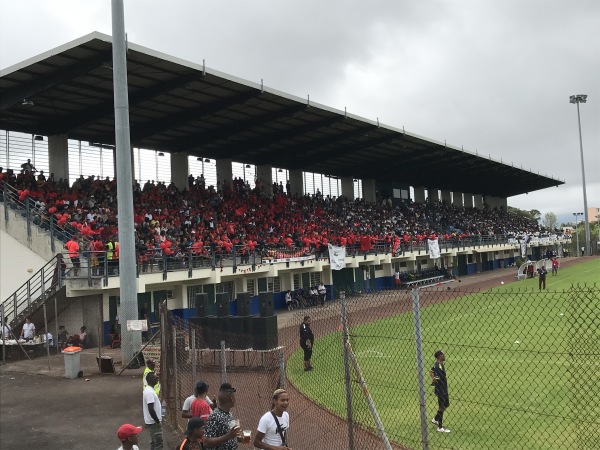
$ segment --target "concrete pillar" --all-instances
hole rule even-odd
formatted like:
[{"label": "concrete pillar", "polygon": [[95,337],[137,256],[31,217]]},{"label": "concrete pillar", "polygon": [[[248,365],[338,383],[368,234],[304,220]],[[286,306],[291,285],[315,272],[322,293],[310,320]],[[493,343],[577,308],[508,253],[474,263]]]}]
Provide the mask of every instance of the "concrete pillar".
[{"label": "concrete pillar", "polygon": [[428,200],[430,203],[435,202],[439,202],[439,190],[435,188],[429,188],[427,189],[428,193]]},{"label": "concrete pillar", "polygon": [[177,153],[171,153],[171,180],[174,185],[180,190],[188,189],[188,177],[189,173],[188,156],[187,152],[181,152]]},{"label": "concrete pillar", "polygon": [[376,203],[376,187],[375,180],[373,179],[367,179],[363,180],[363,197],[365,201],[374,203],[375,201]]},{"label": "concrete pillar", "polygon": [[464,199],[463,203],[464,207],[468,208],[472,208],[473,206],[473,194],[469,193],[464,193],[463,195]]},{"label": "concrete pillar", "polygon": [[60,179],[69,179],[68,143],[68,139],[66,134],[48,136],[48,146],[49,168],[50,174],[53,174],[56,181]]},{"label": "concrete pillar", "polygon": [[507,211],[507,198],[498,198],[498,209],[499,209],[505,212]]},{"label": "concrete pillar", "polygon": [[416,203],[425,203],[425,189],[422,187],[414,187],[414,197],[416,197],[412,200]]},{"label": "concrete pillar", "polygon": [[304,195],[302,170],[295,169],[289,171],[289,181],[291,189],[291,195],[303,196]]},{"label": "concrete pillar", "polygon": [[483,210],[483,196],[480,194],[475,194],[473,195],[474,207],[481,210],[482,208]]},{"label": "concrete pillar", "polygon": [[457,207],[463,207],[463,196],[462,192],[453,192],[452,195],[452,204]]},{"label": "concrete pillar", "polygon": [[272,185],[273,181],[272,174],[272,165],[256,165],[257,173],[257,178],[260,182],[262,186],[265,193],[270,197],[272,197]]},{"label": "concrete pillar", "polygon": [[352,177],[342,177],[341,181],[342,195],[343,196],[347,198],[348,200],[353,201],[354,199],[354,182]]},{"label": "concrete pillar", "polygon": [[222,189],[223,181],[227,181],[230,187],[232,186],[232,159],[216,159],[217,184],[217,188],[218,190]]},{"label": "concrete pillar", "polygon": [[443,204],[449,205],[452,203],[451,198],[451,192],[448,190],[442,190],[441,193],[441,199]]}]

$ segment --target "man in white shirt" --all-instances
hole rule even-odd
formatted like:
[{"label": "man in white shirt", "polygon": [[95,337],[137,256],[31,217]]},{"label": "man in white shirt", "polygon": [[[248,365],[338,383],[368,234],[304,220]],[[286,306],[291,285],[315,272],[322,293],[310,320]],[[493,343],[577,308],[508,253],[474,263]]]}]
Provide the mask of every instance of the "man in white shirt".
[{"label": "man in white shirt", "polygon": [[143,410],[144,420],[146,427],[149,431],[151,440],[150,445],[150,450],[163,450],[163,435],[161,423],[162,417],[162,410],[160,400],[158,396],[154,390],[154,386],[158,383],[158,376],[153,372],[149,372],[146,376],[147,385],[143,391]]},{"label": "man in white shirt", "polygon": [[[182,408],[182,418],[192,419],[191,406],[194,401],[197,397],[195,392],[191,395],[184,401]],[[209,405],[213,410],[215,407],[216,399],[213,395],[213,399],[209,398],[208,391],[206,391],[206,395],[204,399]],[[203,381],[198,381],[196,384],[196,390],[200,388],[207,383]]]},{"label": "man in white shirt", "polygon": [[324,305],[326,298],[326,289],[322,282],[320,283],[317,290],[318,290],[319,299],[322,307]]},{"label": "man in white shirt", "polygon": [[26,318],[26,322],[23,326],[22,330],[21,337],[27,341],[33,340],[35,336],[35,325],[31,322],[29,318]]},{"label": "man in white shirt", "polygon": [[6,318],[4,318],[2,324],[2,326],[1,335],[3,339],[12,339],[11,333],[10,331],[11,329],[9,324],[8,323]]}]

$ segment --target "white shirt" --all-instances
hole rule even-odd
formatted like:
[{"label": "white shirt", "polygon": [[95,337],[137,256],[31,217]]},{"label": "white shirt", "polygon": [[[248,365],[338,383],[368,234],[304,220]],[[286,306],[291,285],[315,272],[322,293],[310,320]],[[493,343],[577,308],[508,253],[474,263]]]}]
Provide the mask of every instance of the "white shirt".
[{"label": "white shirt", "polygon": [[10,331],[10,327],[6,322],[3,327],[2,336],[6,339],[10,339],[11,337]]},{"label": "white shirt", "polygon": [[[194,394],[192,394],[185,400],[182,407],[182,411],[188,411],[188,413],[191,409],[191,406],[193,402],[196,398]],[[205,398],[205,400],[209,405],[210,407],[214,409],[213,407],[213,403],[209,397],[208,394]]]},{"label": "white shirt", "polygon": [[46,342],[46,338],[47,340],[48,338],[49,344],[52,348],[54,346],[54,342],[52,334],[48,332],[47,334],[42,334],[41,336],[42,342]]},{"label": "white shirt", "polygon": [[[132,448],[132,450],[139,450],[139,447],[137,445],[133,445]],[[123,450],[123,446],[122,446],[120,447],[118,447],[120,448],[116,450]]]},{"label": "white shirt", "polygon": [[[269,411],[260,418],[257,429],[260,432],[265,434],[261,442],[271,445],[278,446],[282,446],[282,440],[280,435],[277,430],[277,426],[272,413]],[[285,438],[286,433],[289,428],[289,417],[288,413],[284,411],[281,417],[277,418],[281,427],[282,432]]]},{"label": "white shirt", "polygon": [[150,425],[155,423],[154,419],[153,419],[148,410],[148,404],[153,403],[154,410],[160,422],[162,419],[162,413],[160,399],[151,386],[146,386],[143,391],[143,410],[144,420],[145,424]]},{"label": "white shirt", "polygon": [[35,325],[32,323],[26,323],[23,325],[23,329],[22,334],[25,339],[29,339],[28,338],[32,339],[34,338],[35,330]]}]

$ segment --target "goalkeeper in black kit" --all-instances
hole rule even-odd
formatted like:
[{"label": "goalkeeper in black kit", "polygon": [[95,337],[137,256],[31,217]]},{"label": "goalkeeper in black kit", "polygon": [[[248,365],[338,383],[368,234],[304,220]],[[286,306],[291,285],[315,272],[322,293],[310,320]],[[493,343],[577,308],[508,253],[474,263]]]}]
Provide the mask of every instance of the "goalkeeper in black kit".
[{"label": "goalkeeper in black kit", "polygon": [[449,406],[449,401],[448,388],[445,368],[444,363],[446,358],[444,352],[441,350],[437,350],[434,355],[436,359],[436,361],[429,373],[432,380],[432,384],[435,388],[435,394],[438,398],[438,410],[436,416],[432,419],[432,423],[437,424],[437,432],[450,433],[450,429],[443,427],[443,418],[444,412]]}]

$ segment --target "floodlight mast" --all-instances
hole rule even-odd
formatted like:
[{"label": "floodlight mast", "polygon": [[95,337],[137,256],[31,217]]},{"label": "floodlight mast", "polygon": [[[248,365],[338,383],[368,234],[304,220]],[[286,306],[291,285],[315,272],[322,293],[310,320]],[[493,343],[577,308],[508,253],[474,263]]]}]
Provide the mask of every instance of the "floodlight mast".
[{"label": "floodlight mast", "polygon": [[585,244],[585,250],[584,254],[588,256],[591,255],[591,246],[590,227],[589,222],[587,201],[586,184],[585,176],[584,157],[582,141],[582,138],[579,103],[587,103],[587,95],[579,94],[579,95],[570,95],[570,103],[577,105],[578,127],[579,131],[580,151],[581,158],[582,178],[584,209]]},{"label": "floodlight mast", "polygon": [[123,326],[122,333],[122,350],[123,364],[128,364],[141,349],[141,332],[127,329],[127,320],[138,320],[137,299],[137,286],[134,227],[132,154],[130,143],[130,134],[125,29],[123,0],[112,0],[112,41],[115,129],[117,186],[119,251],[119,268],[121,309],[119,319]]},{"label": "floodlight mast", "polygon": [[578,224],[578,217],[579,215],[583,215],[583,213],[573,213],[573,214],[575,217],[575,223],[576,243],[576,256],[579,256],[580,249],[579,246]]}]

